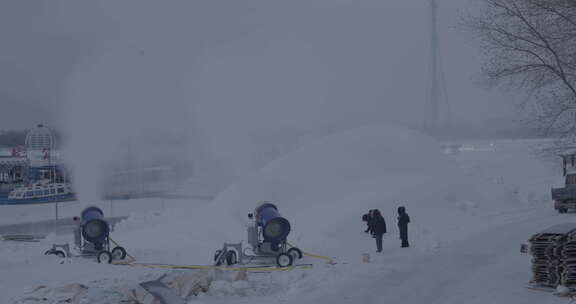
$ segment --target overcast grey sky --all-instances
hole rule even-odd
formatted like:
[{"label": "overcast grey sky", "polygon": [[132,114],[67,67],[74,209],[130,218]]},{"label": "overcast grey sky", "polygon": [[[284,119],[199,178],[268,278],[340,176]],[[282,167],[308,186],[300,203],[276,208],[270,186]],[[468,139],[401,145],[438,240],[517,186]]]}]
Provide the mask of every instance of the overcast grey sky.
[{"label": "overcast grey sky", "polygon": [[[0,4],[0,104],[0,129],[29,127],[40,121],[58,125],[91,98],[77,91],[88,81],[97,83],[104,79],[118,86],[113,90],[103,85],[102,99],[112,100],[122,95],[127,107],[140,105],[137,97],[154,95],[156,99],[147,101],[170,107],[162,115],[170,116],[185,112],[183,103],[189,102],[197,124],[216,132],[223,122],[250,130],[348,122],[360,124],[384,121],[417,121],[423,119],[429,54],[429,27],[428,0],[403,0],[381,1],[372,0],[210,1],[100,1],[54,0],[36,1],[2,0]],[[481,59],[473,40],[456,27],[460,10],[470,7],[465,0],[439,0],[442,50],[452,112],[456,120],[482,121],[496,117],[515,117],[508,96],[499,91],[487,91],[477,85]],[[122,84],[142,71],[159,74],[145,82],[130,83],[130,89],[141,95],[120,94]],[[155,89],[154,79],[168,79],[179,88]],[[93,71],[96,63],[101,77],[86,76],[85,70]],[[101,107],[112,110],[115,102],[101,101]],[[129,65],[116,72],[115,67],[131,57]],[[139,59],[150,68],[138,72]],[[178,126],[186,127],[186,119],[180,117]],[[78,107],[71,106],[70,102],[78,102]]]}]

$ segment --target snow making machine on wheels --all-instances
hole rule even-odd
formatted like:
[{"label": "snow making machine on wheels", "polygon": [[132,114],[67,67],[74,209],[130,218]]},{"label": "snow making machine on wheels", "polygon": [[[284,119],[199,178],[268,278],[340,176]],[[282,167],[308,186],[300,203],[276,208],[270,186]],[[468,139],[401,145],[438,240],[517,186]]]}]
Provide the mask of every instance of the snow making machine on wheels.
[{"label": "snow making machine on wheels", "polygon": [[74,231],[74,236],[75,246],[80,255],[73,255],[68,244],[61,245],[57,244],[53,245],[52,249],[45,252],[46,255],[56,255],[62,257],[71,257],[75,256],[86,257],[95,257],[99,263],[112,263],[113,261],[124,260],[127,254],[123,247],[117,246],[110,250],[111,246],[111,242],[117,245],[110,237],[111,228],[109,224],[104,218],[103,211],[97,207],[87,207],[81,213],[80,218],[75,217],[74,219],[77,225]]},{"label": "snow making machine on wheels", "polygon": [[[214,255],[214,261],[216,266],[254,263],[263,264],[269,264],[274,263],[279,267],[285,268],[293,266],[295,261],[302,258],[303,254],[301,250],[295,247],[290,247],[286,241],[291,229],[289,221],[280,215],[277,206],[270,202],[261,202],[256,208],[254,212],[247,215],[251,221],[247,228],[248,240],[249,248],[243,248],[242,243],[225,243],[222,249],[216,251]],[[244,250],[251,250],[252,254],[247,254]]]}]

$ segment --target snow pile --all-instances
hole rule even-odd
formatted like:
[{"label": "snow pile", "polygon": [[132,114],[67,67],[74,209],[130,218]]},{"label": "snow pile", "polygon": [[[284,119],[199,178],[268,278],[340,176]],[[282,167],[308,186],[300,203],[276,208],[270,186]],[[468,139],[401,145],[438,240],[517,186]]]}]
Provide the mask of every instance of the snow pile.
[{"label": "snow pile", "polygon": [[158,303],[157,296],[165,299],[169,297],[192,303],[194,301],[207,297],[216,300],[243,297],[260,297],[273,296],[281,293],[285,295],[297,294],[304,290],[311,291],[320,286],[321,282],[308,279],[310,272],[303,270],[296,270],[287,272],[267,273],[227,272],[216,270],[174,271],[169,271],[150,280],[150,275],[140,276],[138,281],[124,282],[108,279],[91,282],[90,286],[77,283],[49,287],[44,285],[39,286],[15,300],[14,304],[34,304],[43,303],[47,304],[68,303],[78,304],[85,303],[99,304],[118,303],[134,303],[151,304]]},{"label": "snow pile", "polygon": [[40,286],[35,290],[29,293],[24,297],[16,301],[15,304],[30,304],[43,303],[47,304],[70,303],[77,304],[81,303],[81,299],[85,297],[88,287],[81,284],[75,283],[56,288],[48,288],[45,286]]},{"label": "snow pile", "polygon": [[[219,195],[213,203],[227,208],[237,218],[242,218],[261,200],[276,200],[281,213],[291,221],[293,229],[290,239],[306,250],[314,250],[337,256],[359,256],[359,250],[373,247],[372,241],[366,242],[366,238],[358,233],[364,228],[360,220],[363,213],[374,208],[380,209],[387,221],[389,234],[397,238],[396,211],[398,206],[405,206],[412,219],[410,233],[414,245],[423,249],[438,248],[438,242],[459,231],[454,228],[473,225],[473,217],[483,210],[494,210],[515,203],[514,199],[508,196],[505,192],[464,174],[454,161],[442,153],[438,142],[415,131],[389,126],[359,128],[330,136],[314,144],[306,146],[291,154],[274,162],[262,170],[242,180]],[[238,231],[237,239],[243,238],[242,231]]]},{"label": "snow pile", "polygon": [[[204,264],[211,262],[213,252],[224,242],[237,242],[246,239],[244,225],[248,222],[247,213],[252,212],[258,201],[269,200],[276,201],[281,214],[290,220],[292,227],[290,241],[307,251],[343,258],[360,259],[361,253],[374,249],[373,240],[362,233],[364,226],[360,216],[370,209],[377,208],[382,211],[388,226],[388,237],[397,239],[396,210],[399,205],[404,205],[412,218],[410,236],[415,247],[425,251],[438,249],[442,243],[486,226],[486,219],[476,215],[486,212],[496,212],[507,205],[514,206],[515,199],[504,190],[470,176],[465,176],[454,160],[444,155],[436,141],[415,131],[389,126],[360,128],[332,135],[302,148],[246,177],[223,192],[209,206],[195,206],[166,210],[157,216],[134,216],[117,226],[116,238],[140,259],[154,262]],[[458,227],[469,227],[464,231]]]},{"label": "snow pile", "polygon": [[239,278],[238,273],[229,274],[221,273],[215,277],[206,293],[199,296],[210,296],[217,299],[221,298],[224,300],[230,297],[252,297],[256,296],[260,297],[271,296],[279,294],[288,295],[292,293],[299,293],[303,290],[316,288],[320,285],[311,281],[311,277],[319,277],[311,275],[311,272],[303,269],[296,269],[288,272],[264,273],[247,273],[244,278]]}]

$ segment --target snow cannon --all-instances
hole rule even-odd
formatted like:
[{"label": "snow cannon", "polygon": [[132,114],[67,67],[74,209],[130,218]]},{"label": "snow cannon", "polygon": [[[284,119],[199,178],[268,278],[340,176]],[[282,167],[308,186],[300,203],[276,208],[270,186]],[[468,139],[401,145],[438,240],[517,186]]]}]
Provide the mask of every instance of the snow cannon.
[{"label": "snow cannon", "polygon": [[271,203],[263,203],[255,209],[255,213],[253,215],[257,224],[261,228],[263,239],[268,242],[277,244],[280,243],[285,242],[291,228],[288,220],[280,216],[277,207]]},{"label": "snow cannon", "polygon": [[112,263],[113,260],[124,260],[127,254],[126,251],[123,247],[117,246],[110,250],[110,233],[111,231],[109,223],[105,220],[103,211],[100,208],[92,206],[93,207],[88,207],[83,210],[79,219],[75,218],[79,223],[75,232],[76,245],[79,249],[82,256],[96,256],[97,261],[100,263]]},{"label": "snow cannon", "polygon": [[295,261],[302,258],[303,254],[301,250],[295,247],[289,248],[287,238],[291,230],[290,222],[285,218],[281,216],[276,205],[271,202],[265,201],[258,204],[253,213],[248,214],[248,218],[252,221],[247,227],[248,243],[251,247],[253,255],[246,254],[242,248],[242,243],[237,243],[231,244],[225,243],[222,249],[216,251],[214,256],[215,266],[226,265],[242,264],[246,261],[258,263],[275,263],[279,267],[291,267]]},{"label": "snow cannon", "polygon": [[125,259],[127,255],[126,251],[123,247],[117,246],[110,250],[110,243],[112,242],[117,245],[115,242],[110,239],[110,235],[111,229],[109,223],[105,220],[103,211],[100,208],[91,206],[86,208],[81,212],[80,217],[74,217],[73,219],[76,224],[74,232],[75,247],[79,253],[78,255],[71,255],[69,244],[61,245],[54,244],[52,248],[44,253],[47,255],[56,255],[62,257],[70,257],[74,256],[85,257],[95,257],[99,263],[111,263],[115,260],[121,260]]},{"label": "snow cannon", "polygon": [[95,247],[102,247],[102,243],[108,238],[110,231],[109,225],[104,219],[103,212],[100,208],[96,207],[88,207],[81,212],[81,229],[82,237],[87,241],[91,243],[95,244]]}]

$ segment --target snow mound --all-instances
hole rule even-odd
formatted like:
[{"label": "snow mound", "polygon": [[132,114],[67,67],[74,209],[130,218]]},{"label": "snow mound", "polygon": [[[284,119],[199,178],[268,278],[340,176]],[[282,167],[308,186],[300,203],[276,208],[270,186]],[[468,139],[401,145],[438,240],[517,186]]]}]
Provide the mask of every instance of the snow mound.
[{"label": "snow mound", "polygon": [[[320,207],[337,207],[354,206],[357,211],[359,206],[369,207],[380,204],[383,200],[406,201],[408,193],[434,180],[448,179],[451,184],[459,175],[459,171],[455,164],[442,154],[437,143],[431,138],[410,130],[393,127],[365,127],[329,136],[272,163],[259,172],[253,174],[227,189],[216,198],[215,203],[229,206],[244,213],[254,207],[255,202],[262,200],[279,200],[283,208]],[[344,203],[346,199],[350,199],[349,204]]]},{"label": "snow mound", "polygon": [[[361,233],[363,226],[361,216],[370,209],[376,208],[381,210],[388,224],[389,235],[397,236],[395,224],[397,206],[405,206],[412,217],[411,236],[423,248],[438,248],[439,238],[467,221],[476,214],[478,208],[485,207],[495,199],[486,197],[486,191],[477,189],[479,183],[471,177],[466,177],[454,161],[442,153],[440,146],[435,140],[416,131],[390,126],[373,126],[360,128],[329,136],[318,142],[304,147],[270,164],[262,170],[247,177],[227,189],[216,198],[214,204],[227,209],[235,218],[245,218],[260,200],[269,200],[277,202],[281,214],[291,221],[293,231],[290,236],[291,240],[305,249],[322,251],[337,255],[353,255],[360,257],[359,248],[373,248],[372,240]],[[236,230],[238,239],[244,238],[243,231]]]},{"label": "snow mound", "polygon": [[298,150],[243,178],[218,195],[212,204],[200,207],[191,203],[189,207],[168,210],[157,216],[132,217],[117,226],[117,238],[139,258],[155,262],[211,264],[213,252],[224,242],[246,241],[245,225],[248,221],[247,214],[252,211],[259,201],[270,200],[277,203],[280,213],[291,222],[292,230],[288,240],[306,251],[343,258],[361,259],[362,253],[375,250],[374,240],[362,232],[365,228],[360,216],[372,208],[380,209],[387,222],[388,230],[387,238],[397,239],[396,212],[398,206],[405,206],[412,219],[410,226],[410,238],[415,247],[427,251],[437,250],[448,240],[462,236],[479,227],[486,227],[486,219],[477,215],[489,210],[500,210],[502,203],[513,201],[505,193],[494,188],[493,184],[483,183],[472,176],[465,176],[454,160],[443,154],[439,145],[434,139],[412,130],[389,126],[377,126],[360,128],[332,135]]}]

